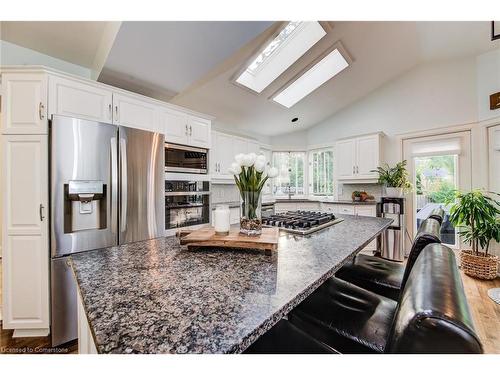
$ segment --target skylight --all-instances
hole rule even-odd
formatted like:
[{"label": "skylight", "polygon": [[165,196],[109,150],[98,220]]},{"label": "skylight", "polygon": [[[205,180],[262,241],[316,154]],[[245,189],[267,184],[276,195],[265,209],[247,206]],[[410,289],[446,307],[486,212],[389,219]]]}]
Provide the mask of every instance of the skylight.
[{"label": "skylight", "polygon": [[349,66],[349,63],[337,48],[335,48],[323,58],[273,98],[274,101],[288,108],[291,107],[336,75]]},{"label": "skylight", "polygon": [[293,21],[287,24],[274,39],[269,42],[264,48],[250,63],[247,67],[236,80],[236,82],[249,88],[257,93],[261,92],[307,51],[323,37],[326,33],[322,26],[316,21],[311,22]]}]

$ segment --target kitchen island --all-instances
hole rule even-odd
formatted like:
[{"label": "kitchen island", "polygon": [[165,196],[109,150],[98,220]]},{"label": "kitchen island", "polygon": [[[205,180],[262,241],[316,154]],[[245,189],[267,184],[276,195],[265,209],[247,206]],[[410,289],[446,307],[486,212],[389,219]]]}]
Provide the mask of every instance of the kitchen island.
[{"label": "kitchen island", "polygon": [[238,353],[243,351],[295,307],[366,245],[391,224],[390,219],[345,215],[338,215],[345,221],[305,237],[280,232],[279,249],[270,256],[258,251],[211,249],[188,250],[180,246],[176,237],[168,237],[134,243],[72,255],[71,262],[80,294],[81,310],[97,352],[102,353]]}]

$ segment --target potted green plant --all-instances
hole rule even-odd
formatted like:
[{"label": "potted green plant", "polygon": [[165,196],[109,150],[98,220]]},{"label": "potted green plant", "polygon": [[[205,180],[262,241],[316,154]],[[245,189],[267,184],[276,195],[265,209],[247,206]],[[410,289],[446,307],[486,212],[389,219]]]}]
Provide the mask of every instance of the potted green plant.
[{"label": "potted green plant", "polygon": [[484,194],[479,190],[473,190],[466,193],[456,192],[454,199],[448,199],[446,203],[451,204],[449,220],[457,229],[459,234],[466,244],[470,245],[471,249],[461,250],[460,257],[462,270],[467,274],[471,276],[483,279],[493,279],[497,276],[498,268],[498,257],[488,253],[490,244],[492,240],[500,242],[500,221],[497,216],[500,214],[500,202]]},{"label": "potted green plant", "polygon": [[412,186],[410,182],[408,172],[406,168],[407,162],[408,161],[404,160],[395,165],[394,167],[390,167],[387,163],[384,167],[379,167],[371,172],[377,172],[379,176],[378,183],[385,185],[386,191],[386,196],[391,197],[401,197],[412,189]]},{"label": "potted green plant", "polygon": [[233,175],[241,197],[240,226],[240,233],[251,236],[255,236],[260,235],[262,231],[261,208],[261,192],[267,180],[275,177],[279,174],[277,168],[269,167],[266,159],[264,155],[257,156],[254,152],[249,154],[239,154],[235,156],[235,160],[229,169],[229,173]]},{"label": "potted green plant", "polygon": [[361,201],[362,192],[360,191],[353,191],[351,196],[353,201]]}]

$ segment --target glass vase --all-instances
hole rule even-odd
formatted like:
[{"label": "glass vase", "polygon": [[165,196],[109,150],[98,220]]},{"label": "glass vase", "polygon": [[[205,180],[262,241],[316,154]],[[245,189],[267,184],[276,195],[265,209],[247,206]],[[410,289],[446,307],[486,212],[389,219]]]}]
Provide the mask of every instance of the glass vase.
[{"label": "glass vase", "polygon": [[245,191],[241,193],[241,201],[240,224],[240,233],[250,236],[259,236],[262,232],[261,207],[261,193],[259,192]]}]

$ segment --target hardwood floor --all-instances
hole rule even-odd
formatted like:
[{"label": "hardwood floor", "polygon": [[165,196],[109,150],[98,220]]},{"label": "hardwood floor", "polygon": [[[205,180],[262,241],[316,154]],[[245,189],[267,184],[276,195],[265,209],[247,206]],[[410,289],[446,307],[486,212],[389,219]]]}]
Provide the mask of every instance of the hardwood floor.
[{"label": "hardwood floor", "polygon": [[500,354],[500,305],[491,300],[487,294],[488,289],[493,288],[500,288],[500,277],[490,281],[478,280],[466,275],[461,272],[465,291],[473,317],[476,331],[482,341],[485,353],[493,353]]},{"label": "hardwood floor", "polygon": [[[500,354],[500,306],[491,300],[487,294],[488,289],[498,287],[500,288],[500,278],[490,281],[483,281],[475,279],[461,273],[465,291],[473,317],[476,330],[484,346],[485,353],[493,353]],[[5,330],[0,328],[0,354],[15,353],[47,353],[60,354],[67,353],[74,354],[78,353],[77,340],[66,345],[55,348],[51,348],[50,343],[50,336],[42,338],[12,338],[13,330]],[[0,261],[0,287],[2,278],[1,269],[1,258]],[[1,310],[1,297],[0,299],[0,312]],[[1,286],[0,288],[0,298],[1,296]]]}]

